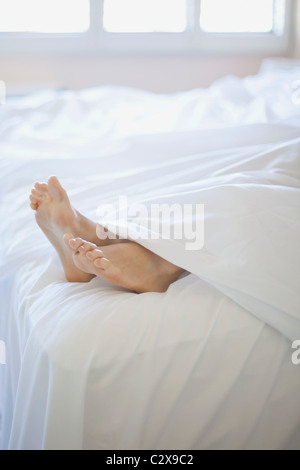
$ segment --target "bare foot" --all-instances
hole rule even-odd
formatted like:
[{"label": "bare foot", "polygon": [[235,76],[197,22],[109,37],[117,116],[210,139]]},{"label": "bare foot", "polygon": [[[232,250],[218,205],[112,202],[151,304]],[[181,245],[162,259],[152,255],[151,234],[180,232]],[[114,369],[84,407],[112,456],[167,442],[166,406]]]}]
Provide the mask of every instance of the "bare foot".
[{"label": "bare foot", "polygon": [[165,292],[168,288],[170,284],[177,280],[184,270],[172,264],[138,244],[131,242],[98,247],[94,244],[86,241],[81,238],[72,238],[72,234],[68,233],[64,235],[65,244],[73,254],[73,259],[75,266],[83,272],[98,276],[112,283],[139,293],[150,292]]},{"label": "bare foot", "polygon": [[98,239],[96,233],[96,225],[87,219],[74,209],[72,207],[66,192],[61,186],[56,177],[51,177],[47,183],[36,183],[31,193],[30,198],[32,209],[36,211],[36,220],[39,226],[59,254],[67,279],[72,282],[88,282],[94,275],[85,273],[77,268],[74,264],[72,255],[66,246],[63,240],[63,235],[66,231],[81,234],[86,233],[94,240]]}]

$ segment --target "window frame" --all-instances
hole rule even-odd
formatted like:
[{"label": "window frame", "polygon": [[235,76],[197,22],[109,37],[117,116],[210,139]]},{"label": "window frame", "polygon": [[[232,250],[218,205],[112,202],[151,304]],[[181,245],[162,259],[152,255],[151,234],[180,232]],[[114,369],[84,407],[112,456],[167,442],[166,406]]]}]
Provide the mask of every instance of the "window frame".
[{"label": "window frame", "polygon": [[292,45],[294,6],[292,0],[285,0],[285,16],[284,31],[282,35],[277,35],[273,32],[269,33],[209,33],[201,30],[199,20],[200,16],[201,0],[187,0],[188,29],[182,33],[111,33],[103,30],[102,21],[104,0],[90,0],[90,29],[85,33],[0,33],[0,54],[23,53],[64,54],[83,54],[88,55],[99,54],[103,55],[124,54],[134,55],[141,54],[225,54],[283,54],[288,53]]}]

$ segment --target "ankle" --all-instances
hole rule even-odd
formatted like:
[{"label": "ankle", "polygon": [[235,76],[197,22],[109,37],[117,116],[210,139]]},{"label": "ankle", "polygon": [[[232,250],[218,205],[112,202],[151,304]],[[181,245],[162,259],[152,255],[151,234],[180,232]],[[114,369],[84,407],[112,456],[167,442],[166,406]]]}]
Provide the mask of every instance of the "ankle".
[{"label": "ankle", "polygon": [[78,211],[76,209],[74,210],[75,216],[75,228],[76,234],[73,235],[79,236],[83,238],[92,243],[98,244],[99,240],[97,236],[96,231],[97,224],[83,215]]}]

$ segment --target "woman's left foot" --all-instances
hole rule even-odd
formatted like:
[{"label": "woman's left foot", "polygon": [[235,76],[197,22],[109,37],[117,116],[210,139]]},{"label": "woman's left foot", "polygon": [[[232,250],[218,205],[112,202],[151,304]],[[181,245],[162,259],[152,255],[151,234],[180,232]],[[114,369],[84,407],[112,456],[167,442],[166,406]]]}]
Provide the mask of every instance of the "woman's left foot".
[{"label": "woman's left foot", "polygon": [[[63,234],[67,231],[71,231],[80,234],[84,233],[82,227],[86,226],[85,219],[71,205],[67,194],[60,184],[56,177],[50,177],[47,183],[36,183],[30,195],[31,207],[35,212],[36,221],[39,226],[56,250],[60,258],[67,280],[71,282],[87,282],[92,279],[94,275],[85,273],[77,268],[73,263],[73,259],[63,240]],[[96,224],[89,227],[89,234],[96,237]]]},{"label": "woman's left foot", "polygon": [[74,263],[77,268],[86,273],[100,277],[112,283],[139,293],[152,292],[165,292],[168,288],[170,284],[177,280],[184,270],[172,264],[145,248],[133,242],[127,242],[106,246],[98,247],[94,244],[86,241],[81,238],[73,238],[71,234],[67,232],[64,236],[65,245],[72,253]]}]

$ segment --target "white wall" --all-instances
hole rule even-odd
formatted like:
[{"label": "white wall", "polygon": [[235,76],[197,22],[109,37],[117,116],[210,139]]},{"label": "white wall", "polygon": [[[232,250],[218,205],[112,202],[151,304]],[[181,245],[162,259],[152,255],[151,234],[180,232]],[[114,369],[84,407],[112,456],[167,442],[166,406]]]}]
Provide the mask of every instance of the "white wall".
[{"label": "white wall", "polygon": [[174,57],[163,56],[159,57],[152,56],[148,57],[54,57],[10,57],[0,59],[0,79],[5,81],[9,89],[22,86],[32,87],[39,86],[57,86],[76,89],[91,86],[113,84],[137,87],[156,92],[173,92],[207,86],[214,80],[228,74],[234,74],[238,76],[244,76],[257,73],[263,57],[259,56],[248,57],[238,56],[232,57],[200,56],[188,57],[184,56]]},{"label": "white wall", "polygon": [[[32,55],[24,56],[10,55],[12,56],[0,56],[0,80],[5,80],[8,91],[20,88],[30,88],[54,86],[76,89],[100,85],[115,84],[141,88],[160,93],[173,92],[207,86],[213,81],[227,74],[233,74],[241,77],[258,73],[263,56],[218,56],[214,55],[166,56],[121,57],[87,56],[39,56]],[[298,12],[295,18],[296,29],[298,36],[290,55],[300,58],[300,0],[296,0],[298,7]]]}]

